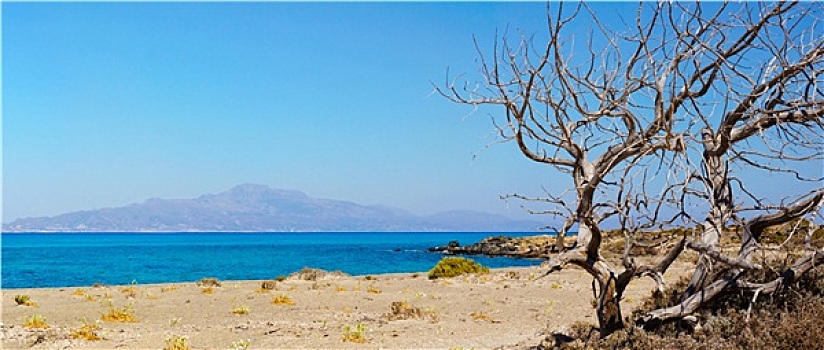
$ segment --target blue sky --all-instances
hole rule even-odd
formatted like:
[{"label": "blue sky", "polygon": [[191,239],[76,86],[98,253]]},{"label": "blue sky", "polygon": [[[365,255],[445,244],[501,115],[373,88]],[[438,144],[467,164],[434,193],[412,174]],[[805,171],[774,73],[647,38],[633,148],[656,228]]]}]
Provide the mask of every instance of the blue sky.
[{"label": "blue sky", "polygon": [[[240,183],[258,183],[277,188],[301,190],[314,197],[393,206],[421,214],[457,209],[483,210],[515,217],[526,217],[516,201],[507,206],[498,196],[515,192],[533,196],[542,194],[541,186],[556,193],[571,185],[570,177],[524,159],[513,143],[488,146],[495,138],[488,110],[455,105],[435,93],[430,82],[443,83],[448,68],[452,76],[464,74],[470,82],[479,76],[473,34],[484,49],[491,46],[497,33],[534,35],[538,43],[546,33],[544,2],[417,3],[112,3],[2,3],[2,32],[3,221],[82,210],[125,205],[151,198],[189,198],[225,190]],[[635,16],[637,3],[589,3],[607,24],[620,24],[619,15]],[[762,186],[778,182],[776,177],[745,171],[741,174],[769,196],[782,197],[789,186]],[[803,166],[814,174],[820,174],[821,164],[810,163]],[[576,35],[589,33],[589,26],[572,28]]]},{"label": "blue sky", "polygon": [[513,216],[523,215],[517,205],[506,206],[497,196],[514,191],[535,191],[539,186],[568,181],[524,160],[510,144],[484,148],[492,139],[489,115],[456,105],[432,93],[431,81],[442,82],[449,67],[451,73],[476,74],[473,34],[482,42],[492,43],[496,30],[523,28],[524,32],[541,33],[544,25],[544,3],[243,3],[3,3],[3,222],[22,217],[52,215],[69,211],[126,205],[152,197],[187,198],[218,192],[240,183],[262,183],[273,187],[302,190],[312,196],[395,206],[421,214],[453,209],[485,210]]}]

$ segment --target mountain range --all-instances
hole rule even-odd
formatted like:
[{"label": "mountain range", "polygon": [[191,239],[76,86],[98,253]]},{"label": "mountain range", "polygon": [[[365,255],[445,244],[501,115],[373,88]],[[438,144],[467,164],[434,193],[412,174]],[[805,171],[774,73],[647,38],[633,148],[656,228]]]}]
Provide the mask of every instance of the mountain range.
[{"label": "mountain range", "polygon": [[3,225],[3,232],[293,232],[419,232],[442,231],[503,232],[523,232],[534,231],[542,225],[538,221],[516,220],[500,215],[474,211],[450,211],[429,215],[416,215],[400,209],[382,206],[368,206],[346,201],[312,198],[299,191],[276,189],[256,184],[243,184],[217,194],[208,194],[192,199],[149,199],[144,202],[121,207],[71,212],[51,217],[22,218]]}]

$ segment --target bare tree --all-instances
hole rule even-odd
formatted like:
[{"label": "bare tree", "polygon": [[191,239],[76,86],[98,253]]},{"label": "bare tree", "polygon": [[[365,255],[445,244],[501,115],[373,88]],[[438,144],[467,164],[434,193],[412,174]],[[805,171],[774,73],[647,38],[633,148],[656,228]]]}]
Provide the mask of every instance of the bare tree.
[{"label": "bare tree", "polygon": [[[733,289],[756,290],[755,296],[775,291],[813,267],[816,260],[824,259],[824,250],[807,246],[807,252],[777,279],[768,283],[756,284],[746,280],[747,271],[763,268],[753,261],[756,252],[765,249],[760,243],[762,234],[768,227],[780,225],[819,211],[824,201],[824,191],[821,187],[822,158],[824,154],[824,118],[824,33],[820,28],[821,4],[778,3],[773,5],[757,4],[752,7],[744,6],[733,21],[713,25],[716,32],[739,32],[744,35],[729,47],[748,60],[738,59],[720,50],[713,53],[719,57],[720,72],[708,78],[719,80],[725,89],[717,92],[717,108],[695,108],[691,114],[701,130],[696,143],[701,152],[700,173],[691,175],[704,187],[704,191],[686,191],[701,195],[709,209],[701,225],[701,241],[689,241],[687,246],[700,252],[699,262],[679,305],[649,313],[638,322],[648,327],[670,320],[683,318],[723,291]],[[758,197],[746,182],[734,176],[730,164],[771,173],[786,173],[800,181],[810,181],[820,187],[800,195],[789,203],[770,203],[770,199]],[[741,246],[736,256],[727,256],[719,248],[721,236],[734,233],[726,228],[735,221],[741,224]],[[811,178],[806,177],[790,163],[813,162],[818,164],[818,173]],[[723,37],[704,44],[712,47],[721,47],[729,38]],[[736,200],[735,192],[741,192],[745,198]],[[756,212],[750,218],[743,217],[744,212]],[[789,234],[795,234],[800,227],[796,225]]]},{"label": "bare tree", "polygon": [[[755,267],[745,259],[729,259],[718,252],[718,240],[726,224],[736,216],[726,158],[730,153],[743,162],[759,156],[783,158],[796,142],[809,151],[798,160],[820,159],[822,104],[821,77],[822,35],[807,27],[819,19],[821,4],[780,3],[769,5],[686,4],[674,2],[640,4],[632,22],[617,30],[608,27],[588,5],[547,7],[547,44],[535,45],[533,36],[522,35],[512,44],[505,33],[487,53],[476,40],[482,80],[476,83],[450,81],[436,90],[455,103],[502,108],[491,120],[501,142],[515,142],[523,155],[571,177],[572,186],[568,192],[533,197],[516,194],[509,196],[549,204],[549,209],[534,212],[561,216],[564,224],[556,229],[561,238],[576,224],[578,232],[575,245],[559,253],[545,264],[550,273],[573,263],[593,276],[599,286],[596,310],[602,337],[623,327],[620,300],[625,287],[634,278],[647,275],[663,285],[662,275],[687,245],[703,254],[686,298],[715,284],[711,262],[725,262],[737,268]],[[691,214],[682,206],[665,219],[668,204],[684,204],[685,196],[700,192],[691,185],[697,180],[706,185],[710,204],[706,221],[701,227],[701,243],[683,238],[653,265],[638,265],[630,253],[637,230],[666,226]],[[815,193],[791,205],[776,205],[774,213],[749,220],[745,230],[757,243],[758,227],[813,212],[821,196]],[[625,231],[626,243],[620,269],[601,255],[602,223],[609,219],[618,220]],[[689,168],[698,163],[705,172],[699,176],[688,170],[679,182],[668,169]],[[773,149],[751,148],[748,141],[759,137]],[[671,311],[654,314],[648,320],[661,320],[675,314]],[[778,130],[782,135],[776,146],[767,130]],[[696,162],[690,148],[704,148]],[[762,168],[784,171],[780,166]],[[582,28],[590,32],[581,36]]]}]

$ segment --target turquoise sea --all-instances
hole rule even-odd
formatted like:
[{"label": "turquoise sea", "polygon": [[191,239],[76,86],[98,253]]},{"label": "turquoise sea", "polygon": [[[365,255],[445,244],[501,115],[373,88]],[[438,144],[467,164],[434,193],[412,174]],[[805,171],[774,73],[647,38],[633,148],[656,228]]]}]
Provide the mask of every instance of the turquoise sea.
[{"label": "turquoise sea", "polygon": [[[491,233],[26,233],[2,234],[2,288],[27,288],[89,286],[95,283],[110,284],[187,282],[199,280],[204,277],[215,277],[221,280],[271,279],[280,275],[287,275],[304,267],[338,270],[354,275],[428,271],[443,255],[426,251],[428,247],[444,245],[455,239],[463,245],[476,243]],[[540,264],[541,260],[531,259],[494,258],[475,256],[471,258],[490,267],[526,266]],[[516,233],[512,236],[524,236],[530,233]]]}]

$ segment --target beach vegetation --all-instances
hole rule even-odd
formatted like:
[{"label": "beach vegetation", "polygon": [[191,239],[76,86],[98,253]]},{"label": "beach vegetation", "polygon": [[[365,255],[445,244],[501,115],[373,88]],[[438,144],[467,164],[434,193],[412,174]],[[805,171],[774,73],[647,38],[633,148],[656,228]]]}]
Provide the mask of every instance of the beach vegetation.
[{"label": "beach vegetation", "polygon": [[343,329],[343,341],[346,342],[360,343],[364,343],[368,342],[366,335],[368,329],[365,325],[361,323],[357,323],[355,327],[352,327],[346,324]]},{"label": "beach vegetation", "polygon": [[292,298],[285,294],[281,294],[276,296],[272,299],[271,304],[281,306],[288,306],[295,305],[295,303]]},{"label": "beach vegetation", "polygon": [[337,291],[335,292],[344,292],[348,290],[345,287],[341,286],[337,286],[335,290]]},{"label": "beach vegetation", "polygon": [[34,301],[28,295],[24,294],[19,294],[21,295],[16,295],[14,299],[17,305],[20,305],[34,307],[38,307],[38,304]]},{"label": "beach vegetation", "polygon": [[263,281],[261,284],[261,290],[272,290],[276,289],[277,281],[273,280],[266,280],[268,281]]},{"label": "beach vegetation", "polygon": [[80,339],[88,341],[98,341],[104,339],[97,333],[102,329],[98,324],[89,322],[84,318],[81,325],[78,329],[71,331],[70,335],[72,339]]},{"label": "beach vegetation", "polygon": [[126,305],[120,308],[115,307],[110,304],[107,309],[107,310],[101,313],[101,320],[109,322],[126,322],[130,323],[139,321],[134,315],[134,310],[132,304]]},{"label": "beach vegetation", "polygon": [[179,286],[177,285],[167,285],[169,286],[165,286],[161,287],[161,292],[165,293],[166,292],[174,291],[179,289]]},{"label": "beach vegetation", "polygon": [[163,350],[190,350],[187,344],[188,337],[184,336],[179,336],[175,335],[165,339],[165,345]]},{"label": "beach vegetation", "polygon": [[212,287],[205,287],[207,288],[202,288],[201,291],[202,294],[213,294],[215,293],[215,289]]},{"label": "beach vegetation", "polygon": [[412,305],[405,301],[399,301],[397,302],[392,302],[390,306],[390,312],[383,315],[384,318],[391,321],[394,320],[419,319],[424,318],[424,312],[420,308],[412,306]]},{"label": "beach vegetation", "polygon": [[73,291],[72,295],[77,296],[81,296],[81,297],[86,295],[86,291],[83,289],[78,288]]},{"label": "beach vegetation", "polygon": [[198,286],[203,287],[220,287],[221,285],[217,278],[211,277],[204,277],[206,278],[202,278],[197,284]]},{"label": "beach vegetation", "polygon": [[500,323],[500,321],[495,320],[490,316],[482,312],[474,312],[469,315],[474,319],[477,320],[486,321],[490,323]]},{"label": "beach vegetation", "polygon": [[88,302],[94,302],[98,300],[96,299],[95,299],[94,295],[89,294],[85,294],[87,295],[84,295],[84,300]]},{"label": "beach vegetation", "polygon": [[169,320],[169,326],[173,327],[179,325],[182,320],[182,318],[180,317],[174,317]]},{"label": "beach vegetation", "polygon": [[235,306],[232,311],[233,314],[238,315],[248,315],[250,312],[250,310],[248,306],[242,305],[238,305],[240,306]]},{"label": "beach vegetation", "polygon": [[51,327],[47,322],[46,318],[39,314],[35,314],[25,320],[23,327],[29,328],[33,328],[46,329]]},{"label": "beach vegetation", "polygon": [[319,269],[304,267],[304,268],[290,275],[289,278],[293,279],[311,281],[316,281],[324,278],[329,276],[338,277],[344,277],[349,275],[341,271],[333,271],[331,272]]},{"label": "beach vegetation", "polygon": [[367,287],[367,293],[374,294],[378,294],[382,293],[381,289],[373,285],[371,285]]},{"label": "beach vegetation", "polygon": [[282,282],[286,280],[287,277],[282,275],[276,276],[274,280],[278,282]]},{"label": "beach vegetation", "polygon": [[466,274],[475,273],[489,273],[489,268],[482,265],[474,261],[475,260],[459,257],[446,257],[442,259],[429,271],[428,275],[429,279],[446,278],[454,277]]},{"label": "beach vegetation", "polygon": [[241,340],[234,342],[230,345],[233,350],[247,350],[251,344],[251,339],[244,339],[246,340]]}]

